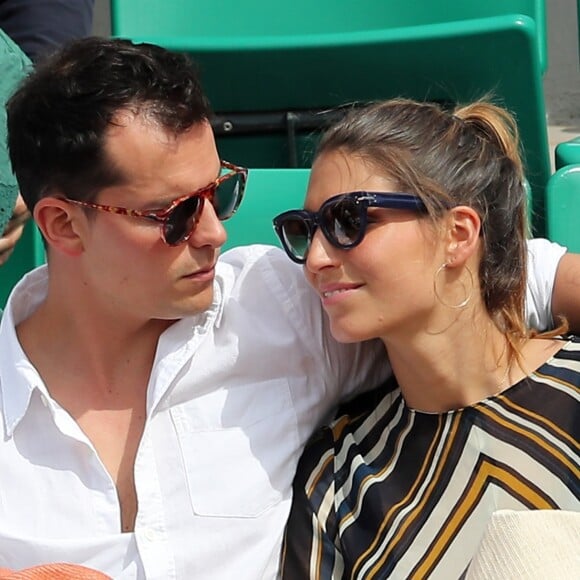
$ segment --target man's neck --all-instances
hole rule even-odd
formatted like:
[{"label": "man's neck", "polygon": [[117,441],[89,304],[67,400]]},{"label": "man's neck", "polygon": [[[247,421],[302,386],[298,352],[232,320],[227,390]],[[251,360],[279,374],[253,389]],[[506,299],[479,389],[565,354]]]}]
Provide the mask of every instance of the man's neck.
[{"label": "man's neck", "polygon": [[43,377],[54,376],[57,382],[47,381],[49,391],[56,388],[56,384],[67,383],[72,378],[106,394],[112,385],[128,381],[131,375],[139,376],[142,380],[144,374],[150,372],[160,336],[174,321],[148,320],[139,321],[124,319],[118,316],[113,320],[105,314],[97,312],[89,307],[62,300],[56,302],[48,297],[27,319],[18,324],[16,331],[23,350]]}]

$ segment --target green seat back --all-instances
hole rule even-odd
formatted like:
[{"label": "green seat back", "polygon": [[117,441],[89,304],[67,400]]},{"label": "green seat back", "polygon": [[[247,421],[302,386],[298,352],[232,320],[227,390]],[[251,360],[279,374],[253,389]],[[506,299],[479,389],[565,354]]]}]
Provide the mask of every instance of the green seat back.
[{"label": "green seat back", "polygon": [[283,168],[279,169],[250,169],[245,196],[238,212],[229,220],[225,222],[228,239],[224,247],[226,249],[237,246],[258,243],[265,244],[280,245],[273,229],[272,220],[276,215],[286,210],[299,208],[303,207],[310,171],[306,169],[294,169]]},{"label": "green seat back", "polygon": [[[471,20],[517,14],[525,15],[536,21],[538,29],[537,51],[544,70],[547,64],[545,0],[489,0],[485,2],[474,0],[418,0],[407,2],[396,0],[319,0],[313,3],[309,0],[296,0],[281,7],[263,0],[246,0],[242,3],[234,0],[215,0],[208,2],[189,0],[111,0],[112,31],[115,36],[150,38],[159,44],[181,44],[184,48],[195,47],[201,51],[270,48],[286,48],[308,46],[329,46],[342,42],[340,35],[360,34],[363,41],[365,34],[380,31],[396,32],[423,26],[457,24]],[[419,31],[409,31],[408,37],[418,36]]]},{"label": "green seat back", "polygon": [[576,164],[580,164],[580,137],[577,137],[568,141],[558,144],[555,149],[555,167],[557,170],[568,165]]},{"label": "green seat back", "polygon": [[547,185],[547,209],[548,213],[547,232],[549,238],[568,247],[570,252],[580,252],[580,164],[565,166],[552,175]]}]

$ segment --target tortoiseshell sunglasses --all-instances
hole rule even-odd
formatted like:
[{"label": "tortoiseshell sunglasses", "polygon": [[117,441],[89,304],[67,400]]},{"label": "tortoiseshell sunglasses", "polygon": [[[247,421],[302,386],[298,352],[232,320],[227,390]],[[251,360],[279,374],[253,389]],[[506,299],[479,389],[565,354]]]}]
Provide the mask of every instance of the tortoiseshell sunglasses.
[{"label": "tortoiseshell sunglasses", "polygon": [[237,166],[222,160],[220,164],[222,170],[229,170],[210,184],[194,192],[179,197],[174,200],[165,208],[148,210],[136,210],[65,198],[69,203],[106,212],[133,217],[144,218],[160,223],[163,242],[170,246],[175,246],[185,242],[190,238],[203,210],[205,198],[210,200],[216,212],[217,217],[222,221],[229,219],[237,210],[243,198],[248,172],[247,168]]}]

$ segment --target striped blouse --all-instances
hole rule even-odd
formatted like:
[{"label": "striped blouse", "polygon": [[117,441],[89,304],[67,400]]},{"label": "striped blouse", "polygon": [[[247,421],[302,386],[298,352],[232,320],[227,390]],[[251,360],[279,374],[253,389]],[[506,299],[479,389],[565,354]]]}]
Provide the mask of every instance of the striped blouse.
[{"label": "striped blouse", "polygon": [[580,511],[580,341],[575,338],[532,374],[500,394],[466,408],[441,414],[422,413],[407,408],[394,379],[348,403],[333,423],[316,434],[303,455],[295,482],[294,503],[289,521],[283,555],[283,577],[289,580],[310,579],[459,578],[464,575],[481,539],[491,514],[496,510],[561,509]]}]

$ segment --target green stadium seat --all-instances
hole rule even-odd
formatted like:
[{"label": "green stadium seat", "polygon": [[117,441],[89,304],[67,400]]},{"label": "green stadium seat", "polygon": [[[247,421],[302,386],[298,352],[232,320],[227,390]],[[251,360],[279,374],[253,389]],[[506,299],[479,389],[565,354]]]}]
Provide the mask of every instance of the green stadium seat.
[{"label": "green stadium seat", "polygon": [[576,164],[580,164],[580,137],[575,138],[558,144],[555,149],[555,166],[556,170],[560,169],[568,165]]},{"label": "green stadium seat", "polygon": [[417,0],[405,3],[394,0],[367,0],[363,3],[346,0],[323,0],[313,3],[308,0],[295,0],[282,8],[263,0],[245,0],[243,4],[230,0],[215,0],[209,4],[192,0],[111,0],[112,33],[116,36],[150,38],[163,45],[167,42],[174,44],[190,43],[201,50],[218,50],[231,51],[233,46],[249,49],[275,47],[330,44],[332,39],[339,41],[342,34],[387,30],[397,30],[441,24],[459,23],[471,20],[518,14],[529,17],[537,23],[537,51],[543,72],[547,66],[547,34],[545,0],[490,0],[483,2],[472,0],[457,0],[451,4],[446,0]]},{"label": "green stadium seat", "polygon": [[330,118],[326,113],[345,103],[362,102],[400,96],[449,104],[470,101],[492,92],[498,102],[516,114],[526,155],[527,178],[532,186],[536,233],[543,233],[545,183],[551,173],[542,80],[547,63],[544,0],[494,0],[490,2],[427,0],[403,3],[393,0],[368,0],[363,3],[344,0],[294,1],[283,7],[262,0],[197,2],[189,0],[112,0],[112,30],[114,35],[154,43],[189,53],[199,64],[203,83],[217,116],[213,123],[222,157],[250,167],[309,167],[319,128]]},{"label": "green stadium seat", "polygon": [[580,252],[580,164],[567,165],[553,174],[547,184],[547,234],[550,239],[567,246],[570,252]]},{"label": "green stadium seat", "polygon": [[251,169],[249,173],[246,193],[240,208],[234,216],[224,223],[228,234],[228,239],[225,245],[224,250],[232,247],[256,243],[276,245],[280,245],[272,224],[273,217],[286,210],[303,207],[310,170],[281,168],[282,169]]}]

